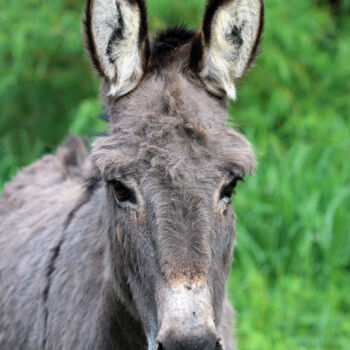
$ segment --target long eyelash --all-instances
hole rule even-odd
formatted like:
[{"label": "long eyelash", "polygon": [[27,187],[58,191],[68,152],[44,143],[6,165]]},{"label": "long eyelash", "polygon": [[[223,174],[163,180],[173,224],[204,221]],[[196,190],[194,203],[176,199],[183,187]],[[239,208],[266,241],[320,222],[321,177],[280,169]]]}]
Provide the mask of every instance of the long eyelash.
[{"label": "long eyelash", "polygon": [[[237,176],[235,176],[232,180],[225,185],[223,187],[221,191],[220,198],[224,198],[226,195],[228,198],[227,192],[225,195],[225,191],[227,188],[232,186],[233,188],[231,193],[234,195],[236,194],[235,188],[239,181],[240,183],[240,181],[244,182],[244,181],[243,177]],[[231,198],[231,195],[230,196]]]},{"label": "long eyelash", "polygon": [[231,183],[236,182],[237,185],[238,182],[242,182],[245,183],[245,179],[243,177],[239,176],[234,176],[229,183],[228,181],[226,185],[227,186],[229,186]]},{"label": "long eyelash", "polygon": [[240,177],[236,177],[236,181],[238,182],[242,182],[245,183],[246,182],[244,178],[245,177],[238,176]]}]

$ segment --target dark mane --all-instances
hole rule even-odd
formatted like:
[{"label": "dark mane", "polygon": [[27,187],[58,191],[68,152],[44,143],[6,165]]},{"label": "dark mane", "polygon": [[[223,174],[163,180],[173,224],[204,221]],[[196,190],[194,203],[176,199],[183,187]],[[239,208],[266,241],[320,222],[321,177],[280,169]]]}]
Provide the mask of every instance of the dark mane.
[{"label": "dark mane", "polygon": [[183,26],[179,26],[177,27],[169,28],[161,32],[156,36],[151,45],[151,66],[154,67],[159,66],[164,64],[167,59],[174,51],[174,50],[191,41],[194,36],[195,32],[187,29]]}]

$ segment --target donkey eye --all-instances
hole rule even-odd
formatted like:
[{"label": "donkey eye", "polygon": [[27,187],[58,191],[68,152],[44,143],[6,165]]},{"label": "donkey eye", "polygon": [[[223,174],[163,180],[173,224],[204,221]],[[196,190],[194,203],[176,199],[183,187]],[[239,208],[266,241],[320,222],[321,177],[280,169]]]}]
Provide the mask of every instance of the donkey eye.
[{"label": "donkey eye", "polygon": [[122,203],[123,202],[127,202],[136,203],[136,199],[132,190],[131,190],[122,183],[118,181],[116,181],[112,183],[114,195],[117,201],[118,202]]},{"label": "donkey eye", "polygon": [[220,199],[228,198],[230,200],[234,193],[235,195],[235,189],[238,182],[244,180],[240,177],[236,177],[227,185],[224,186],[221,192]]}]

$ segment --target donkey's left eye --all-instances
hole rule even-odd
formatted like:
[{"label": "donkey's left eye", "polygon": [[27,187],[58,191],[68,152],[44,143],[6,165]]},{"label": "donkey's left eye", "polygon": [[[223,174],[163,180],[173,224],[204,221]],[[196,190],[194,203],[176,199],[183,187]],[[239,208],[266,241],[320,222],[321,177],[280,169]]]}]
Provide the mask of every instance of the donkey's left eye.
[{"label": "donkey's left eye", "polygon": [[134,194],[132,190],[131,190],[122,183],[118,181],[116,181],[112,183],[114,195],[117,201],[121,203],[123,202],[127,202],[136,203],[136,199]]},{"label": "donkey's left eye", "polygon": [[221,192],[220,199],[229,198],[230,200],[234,193],[235,195],[235,189],[238,182],[244,180],[240,177],[237,177],[233,179],[228,185],[224,186]]}]

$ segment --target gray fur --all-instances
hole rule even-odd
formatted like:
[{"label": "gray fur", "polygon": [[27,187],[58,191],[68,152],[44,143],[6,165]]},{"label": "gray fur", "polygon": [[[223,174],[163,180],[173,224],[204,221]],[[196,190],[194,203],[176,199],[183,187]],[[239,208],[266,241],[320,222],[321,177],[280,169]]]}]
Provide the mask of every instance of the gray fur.
[{"label": "gray fur", "polygon": [[[236,350],[233,334],[233,311],[225,294],[225,283],[230,270],[235,236],[235,218],[232,205],[220,197],[220,191],[230,178],[254,173],[255,159],[248,141],[238,132],[226,127],[226,102],[208,94],[197,77],[185,68],[192,47],[187,43],[175,49],[166,65],[147,72],[136,89],[120,99],[107,95],[105,102],[110,119],[110,134],[93,142],[91,154],[87,154],[82,141],[73,137],[53,155],[46,156],[19,172],[13,181],[6,185],[0,201],[0,349],[58,349],[62,350],[153,349],[161,337],[180,333],[181,315],[165,326],[161,320],[170,318],[166,305],[171,305],[173,295],[203,295],[199,318],[200,326],[196,335],[208,332],[223,339],[226,350]],[[112,185],[115,180],[121,181],[135,192],[137,204],[119,205],[114,198]],[[107,81],[102,86],[102,95],[106,96],[110,88]],[[186,297],[190,308],[196,297]]]}]

